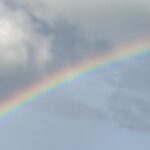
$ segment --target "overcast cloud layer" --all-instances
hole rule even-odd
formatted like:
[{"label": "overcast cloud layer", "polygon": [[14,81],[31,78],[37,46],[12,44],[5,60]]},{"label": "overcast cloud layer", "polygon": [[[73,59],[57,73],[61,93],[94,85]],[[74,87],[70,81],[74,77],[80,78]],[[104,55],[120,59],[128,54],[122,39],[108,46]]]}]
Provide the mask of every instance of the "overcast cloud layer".
[{"label": "overcast cloud layer", "polygon": [[[74,0],[0,0],[0,97],[1,99],[26,86],[38,80],[45,75],[60,68],[71,64],[82,59],[104,51],[111,51],[114,47],[133,42],[142,38],[150,39],[150,2],[147,0],[88,0],[84,1]],[[120,146],[119,147],[131,150],[139,148],[141,150],[145,144],[149,150],[150,122],[150,55],[118,65],[114,67],[107,68],[104,72],[98,70],[79,81],[74,82],[59,89],[54,92],[41,97],[27,108],[22,109],[23,113],[18,113],[19,117],[18,116],[8,125],[4,126],[0,126],[1,135],[0,137],[5,150],[15,150],[22,149],[22,145],[26,149],[63,149],[67,150],[72,149],[87,149],[91,150],[95,149],[99,150],[100,148],[106,150],[110,149],[109,144],[114,142],[114,149],[117,149],[118,140],[113,139],[115,135],[119,140],[123,133],[125,137],[119,141],[128,147]],[[99,139],[108,139],[100,144],[99,144]],[[76,144],[76,147],[71,146]]]},{"label": "overcast cloud layer", "polygon": [[142,1],[138,0],[126,1],[111,0],[107,1],[96,0],[92,1],[73,1],[65,0],[61,1],[37,0],[28,1],[21,0],[19,1],[1,0],[0,5],[1,15],[0,24],[1,28],[0,33],[1,55],[1,68],[5,71],[15,67],[20,66],[34,65],[34,67],[43,68],[53,60],[53,53],[59,52],[57,55],[63,55],[62,59],[67,55],[66,59],[72,55],[79,55],[87,53],[89,46],[91,51],[102,48],[101,43],[106,47],[122,44],[124,42],[134,41],[140,38],[149,36],[150,16],[150,5],[148,1]]}]

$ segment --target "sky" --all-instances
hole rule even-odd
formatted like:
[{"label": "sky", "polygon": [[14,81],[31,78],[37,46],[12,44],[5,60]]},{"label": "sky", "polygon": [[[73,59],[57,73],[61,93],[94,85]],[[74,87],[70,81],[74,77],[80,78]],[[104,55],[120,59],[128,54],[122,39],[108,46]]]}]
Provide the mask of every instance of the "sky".
[{"label": "sky", "polygon": [[[102,71],[99,69],[91,73],[79,80],[58,88],[54,91],[38,97],[34,102],[3,119],[0,122],[0,144],[2,149],[7,150],[35,150],[51,150],[77,150],[97,150],[101,149],[106,150],[127,150],[137,150],[150,149],[150,77],[150,56],[148,53],[146,56],[139,58],[111,67],[107,68]],[[112,51],[116,47],[135,42],[141,39],[150,39],[150,2],[146,0],[81,0],[19,0],[0,0],[0,100],[6,99],[21,89],[39,81],[43,77],[60,69],[71,65],[95,54]]]}]

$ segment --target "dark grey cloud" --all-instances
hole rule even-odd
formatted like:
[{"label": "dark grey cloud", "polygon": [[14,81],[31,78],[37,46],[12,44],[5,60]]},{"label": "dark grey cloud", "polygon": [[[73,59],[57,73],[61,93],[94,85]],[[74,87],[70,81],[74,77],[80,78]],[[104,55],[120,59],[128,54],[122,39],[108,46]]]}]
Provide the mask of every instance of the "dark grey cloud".
[{"label": "dark grey cloud", "polygon": [[101,52],[110,50],[112,47],[112,45],[106,39],[102,39],[98,38],[93,40],[89,40],[85,35],[80,27],[75,24],[73,24],[64,19],[61,19],[55,22],[55,25],[52,29],[52,33],[54,37],[53,42],[53,49],[52,53],[54,57],[54,64],[52,62],[52,65],[54,65],[58,63],[59,63],[59,65],[63,64],[67,65],[79,60],[83,59],[83,58],[91,56],[95,54],[96,53],[101,53]]}]

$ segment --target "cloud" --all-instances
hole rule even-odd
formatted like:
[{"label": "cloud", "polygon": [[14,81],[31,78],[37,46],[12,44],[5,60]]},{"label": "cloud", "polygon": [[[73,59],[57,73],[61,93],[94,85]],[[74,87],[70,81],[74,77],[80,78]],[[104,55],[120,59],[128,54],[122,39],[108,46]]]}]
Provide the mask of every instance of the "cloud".
[{"label": "cloud", "polygon": [[[110,0],[106,2],[101,0],[76,1],[64,0],[60,1],[48,0],[33,0],[31,1],[27,0],[13,1],[7,0],[1,2],[3,12],[1,13],[3,17],[8,22],[10,30],[8,30],[6,34],[12,35],[16,34],[16,36],[10,45],[14,50],[11,51],[12,55],[9,57],[7,53],[4,55],[11,58],[6,58],[10,61],[5,68],[9,68],[10,70],[9,63],[13,66],[19,65],[30,66],[35,66],[35,68],[44,68],[50,64],[52,68],[56,64],[69,63],[65,60],[71,60],[78,57],[86,55],[86,54],[91,55],[91,51],[106,49],[110,48],[115,45],[120,45],[124,42],[133,41],[139,38],[144,37],[149,37],[150,34],[149,29],[150,23],[149,16],[150,18],[149,7],[150,5],[148,1],[144,1],[136,0],[128,1]],[[8,40],[11,39],[7,39],[8,45],[3,49],[10,49]],[[52,63],[52,58],[56,59],[54,63]],[[1,30],[5,32],[6,28]],[[11,30],[16,33],[11,33],[10,29]],[[56,57],[52,57],[54,53]],[[14,57],[17,55],[18,52],[18,57]],[[5,56],[3,61],[6,60]],[[11,36],[9,38],[13,39]],[[58,57],[61,56],[61,59]]]},{"label": "cloud", "polygon": [[[0,6],[0,66],[1,72],[7,72],[14,69],[14,68],[21,67],[26,67],[30,64],[29,63],[33,64],[38,68],[42,68],[51,61],[52,57],[50,51],[51,39],[46,37],[42,34],[37,31],[36,30],[36,26],[38,26],[36,22],[34,22],[28,14],[22,10],[12,10],[3,3],[1,1]],[[30,55],[32,50],[33,51],[35,55]]]},{"label": "cloud", "polygon": [[118,44],[121,42],[126,41],[134,40],[137,38],[144,36],[149,36],[150,34],[149,29],[150,23],[149,19],[150,15],[149,11],[150,5],[149,1],[145,0],[144,1],[138,0],[127,1],[111,0],[106,1],[100,0],[93,0],[83,1],[75,0],[77,1],[71,0],[63,0],[59,1],[51,0],[37,0],[29,1],[30,0],[25,1],[23,0],[18,2],[22,6],[29,10],[29,11],[37,17],[46,22],[50,25],[55,25],[55,21],[59,18],[64,18],[68,21],[77,24],[81,27],[83,32],[86,34],[89,39],[101,38],[105,38]]},{"label": "cloud", "polygon": [[104,39],[99,38],[97,39],[92,40],[87,37],[86,36],[83,32],[81,28],[77,25],[67,21],[68,20],[62,19],[59,20],[55,22],[55,26],[52,28],[53,40],[53,50],[54,62],[55,64],[59,63],[60,65],[64,64],[66,65],[71,64],[75,61],[78,61],[85,57],[88,57],[94,55],[95,53],[99,53],[105,51],[110,50],[112,47],[111,43]]},{"label": "cloud", "polygon": [[[13,0],[15,1],[5,0],[0,2],[0,72],[8,75],[0,79],[1,84],[0,86],[2,93],[8,93],[7,89],[11,89],[25,85],[30,81],[34,80],[34,76],[36,76],[37,70],[43,72],[44,68],[48,73],[51,69],[70,64],[74,61],[77,61],[85,56],[89,56],[95,53],[108,50],[115,46],[124,43],[130,42],[143,37],[150,37],[150,28],[150,5],[149,1],[134,0],[130,1],[110,0],[106,1],[102,0],[73,1],[69,0],[63,0],[59,1],[53,0]],[[145,116],[145,111],[143,108],[149,109],[149,102],[145,101],[145,98],[139,98],[133,94],[120,91],[120,94],[116,92],[110,96],[107,105],[116,121],[125,126],[137,129],[147,128],[148,124],[149,116]],[[140,66],[137,64],[136,71],[127,66],[126,71],[119,70],[116,74],[120,78],[116,78],[117,83],[112,83],[109,79],[112,89],[125,87],[127,89],[139,91],[148,91],[145,93],[149,93],[149,71],[141,71],[139,68],[143,70],[149,70],[145,64]],[[62,103],[57,102],[52,105],[55,113],[62,114],[71,118],[89,118],[102,112],[92,108],[85,104],[67,101],[63,100]],[[15,69],[15,73],[10,76],[9,72]],[[103,101],[108,101],[104,97]],[[111,79],[116,77],[114,74]],[[98,82],[99,78],[95,81]],[[134,109],[137,112],[133,112]],[[141,81],[137,80],[140,78]]]}]

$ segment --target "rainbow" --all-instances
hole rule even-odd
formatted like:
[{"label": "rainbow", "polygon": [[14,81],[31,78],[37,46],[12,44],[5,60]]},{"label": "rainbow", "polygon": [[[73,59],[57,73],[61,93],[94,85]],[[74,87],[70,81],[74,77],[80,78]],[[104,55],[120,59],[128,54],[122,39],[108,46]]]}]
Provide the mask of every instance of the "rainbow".
[{"label": "rainbow", "polygon": [[40,96],[53,90],[69,82],[74,81],[81,77],[82,75],[82,77],[95,70],[105,68],[106,66],[110,66],[114,64],[119,64],[119,63],[138,58],[138,56],[142,56],[149,55],[150,53],[150,49],[149,40],[140,40],[140,42],[137,42],[133,44],[129,44],[124,46],[119,46],[116,48],[108,52],[97,54],[95,55],[75,63],[69,66],[70,67],[63,68],[43,78],[39,81],[24,88],[10,96],[5,99],[1,100],[0,105],[0,118],[2,118],[17,111],[17,110],[22,108],[30,104],[34,101]]}]

